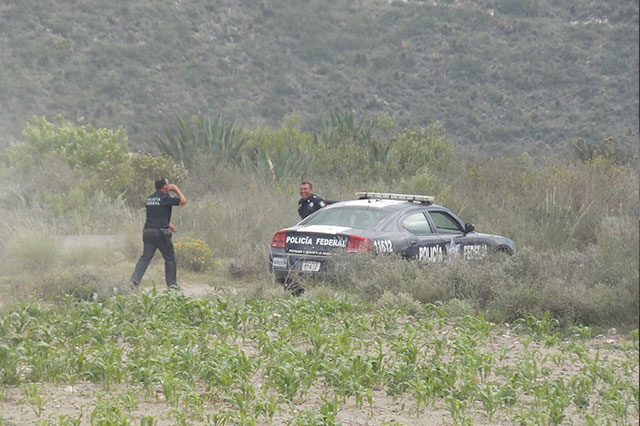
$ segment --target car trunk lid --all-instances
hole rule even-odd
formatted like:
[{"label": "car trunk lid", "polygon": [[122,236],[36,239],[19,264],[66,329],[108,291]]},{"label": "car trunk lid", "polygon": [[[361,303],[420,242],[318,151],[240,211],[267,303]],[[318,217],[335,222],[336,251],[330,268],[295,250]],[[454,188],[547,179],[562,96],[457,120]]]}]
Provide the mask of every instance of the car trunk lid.
[{"label": "car trunk lid", "polygon": [[325,256],[338,250],[344,250],[347,246],[349,239],[348,232],[350,228],[331,226],[326,226],[314,225],[312,226],[304,227],[296,231],[287,230],[286,234],[285,247],[286,252],[293,254]]}]

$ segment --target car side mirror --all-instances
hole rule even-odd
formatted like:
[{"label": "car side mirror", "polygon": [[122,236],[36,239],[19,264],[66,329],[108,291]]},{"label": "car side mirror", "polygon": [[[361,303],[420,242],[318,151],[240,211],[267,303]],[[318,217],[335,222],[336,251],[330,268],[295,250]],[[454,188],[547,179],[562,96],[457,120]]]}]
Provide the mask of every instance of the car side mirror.
[{"label": "car side mirror", "polygon": [[466,223],[464,229],[465,233],[470,233],[474,231],[475,230],[475,226],[474,225],[470,223]]}]

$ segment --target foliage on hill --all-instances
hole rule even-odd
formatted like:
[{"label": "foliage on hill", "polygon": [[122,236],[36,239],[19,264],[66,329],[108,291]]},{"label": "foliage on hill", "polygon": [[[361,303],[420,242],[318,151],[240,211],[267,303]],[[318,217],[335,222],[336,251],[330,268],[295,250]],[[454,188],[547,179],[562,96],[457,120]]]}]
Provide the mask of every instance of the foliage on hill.
[{"label": "foliage on hill", "polygon": [[321,0],[294,1],[236,0],[173,2],[91,0],[86,2],[7,0],[0,5],[0,126],[4,134],[17,139],[23,123],[35,116],[53,116],[60,113],[74,124],[113,128],[123,125],[136,148],[150,148],[168,120],[199,113],[239,118],[244,126],[275,125],[288,113],[301,114],[303,130],[318,129],[334,108],[353,109],[357,116],[377,117],[386,112],[401,125],[425,127],[438,120],[455,143],[491,153],[527,151],[532,154],[546,153],[579,137],[592,144],[611,137],[623,147],[636,146],[638,138],[638,3],[620,0],[607,2],[538,0],[435,1]]}]

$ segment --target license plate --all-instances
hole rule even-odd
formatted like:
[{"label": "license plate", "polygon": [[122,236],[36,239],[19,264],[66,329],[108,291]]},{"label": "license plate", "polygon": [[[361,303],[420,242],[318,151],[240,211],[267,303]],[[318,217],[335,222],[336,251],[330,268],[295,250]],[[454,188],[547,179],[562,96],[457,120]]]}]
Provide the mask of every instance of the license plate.
[{"label": "license plate", "polygon": [[276,269],[287,269],[288,265],[287,266],[287,261],[285,258],[279,257],[273,257],[272,262],[273,268]]},{"label": "license plate", "polygon": [[320,262],[306,261],[302,263],[301,271],[311,272],[318,272],[320,269]]}]

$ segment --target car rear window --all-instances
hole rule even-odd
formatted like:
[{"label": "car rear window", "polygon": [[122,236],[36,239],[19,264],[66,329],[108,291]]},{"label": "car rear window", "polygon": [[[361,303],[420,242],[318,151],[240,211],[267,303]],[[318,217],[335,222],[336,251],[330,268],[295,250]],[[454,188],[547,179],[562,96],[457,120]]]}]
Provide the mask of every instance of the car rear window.
[{"label": "car rear window", "polygon": [[303,222],[304,225],[323,225],[349,227],[369,230],[374,228],[384,217],[388,216],[391,212],[377,208],[357,207],[336,207],[334,208],[327,208],[319,210],[314,216]]}]

